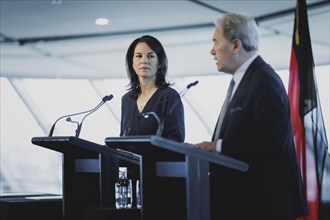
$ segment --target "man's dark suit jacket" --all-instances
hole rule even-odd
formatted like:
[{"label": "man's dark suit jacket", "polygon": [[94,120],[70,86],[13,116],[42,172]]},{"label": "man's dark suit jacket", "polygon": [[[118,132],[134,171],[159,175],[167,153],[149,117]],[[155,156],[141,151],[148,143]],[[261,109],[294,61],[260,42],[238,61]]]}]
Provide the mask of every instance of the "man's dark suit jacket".
[{"label": "man's dark suit jacket", "polygon": [[250,165],[248,172],[244,173],[224,168],[216,168],[211,170],[211,178],[213,178],[212,186],[217,193],[212,195],[215,202],[212,211],[215,218],[260,219],[291,219],[308,213],[306,199],[294,143],[288,98],[285,88],[281,80],[274,71],[259,55],[248,68],[237,89],[228,107],[220,132],[220,138],[223,139],[221,153],[246,162]]}]

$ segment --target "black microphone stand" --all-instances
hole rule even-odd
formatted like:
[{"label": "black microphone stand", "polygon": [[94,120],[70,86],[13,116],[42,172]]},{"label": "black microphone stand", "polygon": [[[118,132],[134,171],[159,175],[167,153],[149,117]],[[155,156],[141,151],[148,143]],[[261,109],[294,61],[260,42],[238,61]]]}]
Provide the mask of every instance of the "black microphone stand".
[{"label": "black microphone stand", "polygon": [[112,99],[113,97],[113,95],[108,95],[110,96],[105,96],[102,100],[100,104],[95,108],[83,117],[83,118],[79,124],[78,122],[78,126],[76,132],[75,137],[78,138],[80,134],[83,122],[87,116],[91,114],[97,110],[104,104],[108,101]]},{"label": "black microphone stand", "polygon": [[156,120],[158,124],[156,134],[156,136],[161,136],[161,134],[163,130],[164,125],[163,124],[163,120],[160,120],[160,119],[156,113],[154,112],[148,112],[141,114],[145,117],[143,118],[147,118],[150,116],[148,115],[153,115]]},{"label": "black microphone stand", "polygon": [[[96,111],[97,109],[101,107],[104,103],[105,102],[112,99],[113,97],[112,93],[111,95],[103,97],[101,101],[97,106],[90,110],[85,111],[71,114],[65,115],[60,117],[55,121],[50,130],[48,137],[52,137],[55,127],[56,123],[60,120],[66,117],[74,116],[87,113]],[[76,131],[76,135],[77,134],[77,130],[82,126],[79,126],[79,122],[78,125],[78,127]],[[68,119],[71,120],[71,119],[72,118]]]}]

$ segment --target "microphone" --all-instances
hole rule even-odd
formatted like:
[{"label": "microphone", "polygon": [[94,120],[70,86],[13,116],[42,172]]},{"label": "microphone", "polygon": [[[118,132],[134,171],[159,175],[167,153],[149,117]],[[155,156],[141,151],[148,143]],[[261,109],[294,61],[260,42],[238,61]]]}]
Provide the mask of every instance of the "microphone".
[{"label": "microphone", "polygon": [[[95,107],[93,109],[81,112],[75,113],[70,114],[59,117],[54,123],[51,128],[48,136],[51,137],[52,137],[55,127],[56,123],[60,120],[66,117],[67,117],[83,114],[96,111],[99,108],[107,101],[111,100],[113,97],[112,93],[111,95],[103,97],[100,103]],[[70,122],[71,122],[71,118],[69,119],[66,120]],[[77,131],[79,127],[79,123],[77,121],[78,125]],[[74,121],[73,123],[75,123]]]},{"label": "microphone", "polygon": [[[191,87],[196,86],[199,82],[197,79],[196,81],[191,83],[186,86],[186,88],[179,93],[180,95],[180,99],[177,99],[175,103],[172,106],[168,112],[168,115],[171,115],[174,110],[174,109],[178,104],[182,98]],[[160,136],[163,130],[164,126],[164,118],[163,118],[158,125],[157,134],[155,135]]]},{"label": "microphone", "polygon": [[191,83],[186,86],[186,88],[179,93],[181,97],[182,98],[185,94],[191,87],[196,86],[199,82],[197,79],[196,81]]},{"label": "microphone", "polygon": [[80,123],[78,124],[78,128],[77,128],[75,137],[77,138],[79,137],[83,122],[87,116],[91,114],[101,107],[102,105],[108,101],[110,101],[113,97],[112,93],[111,95],[107,96],[105,96],[102,100],[102,102],[96,107],[84,116]]},{"label": "microphone", "polygon": [[[149,116],[149,115],[153,115],[155,118],[158,124],[158,126],[156,134],[158,136],[160,136],[163,130],[164,126],[164,120],[165,119],[161,120],[160,119],[156,113],[152,111],[149,112],[142,113],[142,115],[146,118],[150,117]],[[179,102],[181,99],[190,88],[197,85],[199,82],[197,79],[196,81],[191,83],[186,86],[187,87],[180,92],[179,91],[180,98],[179,100],[178,98],[169,111],[169,114],[171,114],[176,106]],[[130,126],[132,121],[141,114],[138,114],[132,118],[127,123],[123,132],[123,136],[126,136],[126,133],[130,131]],[[150,107],[151,108],[155,106],[160,105],[166,103],[167,105],[168,101],[168,100],[163,101],[165,102],[158,103]]]},{"label": "microphone", "polygon": [[154,112],[148,112],[146,113],[142,113],[142,116],[144,116],[144,118],[148,118],[150,116],[148,115],[153,115],[155,118],[158,124],[158,127],[156,132],[156,136],[160,136],[163,130],[163,123],[161,123],[161,121],[157,114]]},{"label": "microphone", "polygon": [[76,123],[77,125],[77,127],[76,131],[77,131],[79,124],[77,121],[72,121],[70,117],[67,117],[66,120],[67,122]]},{"label": "microphone", "polygon": [[76,123],[78,125],[80,124],[76,121],[71,121],[73,120],[69,117],[67,118],[66,119],[67,122]]},{"label": "microphone", "polygon": [[[181,99],[191,87],[196,86],[199,82],[197,79],[195,82],[188,84],[186,88],[181,92],[179,93],[181,94],[180,97]],[[179,102],[180,100],[179,98],[172,106],[170,110],[169,109],[169,114],[171,114],[174,110],[174,109]]]},{"label": "microphone", "polygon": [[199,82],[197,79],[195,82],[188,84],[186,88],[189,89],[193,86],[196,86]]}]

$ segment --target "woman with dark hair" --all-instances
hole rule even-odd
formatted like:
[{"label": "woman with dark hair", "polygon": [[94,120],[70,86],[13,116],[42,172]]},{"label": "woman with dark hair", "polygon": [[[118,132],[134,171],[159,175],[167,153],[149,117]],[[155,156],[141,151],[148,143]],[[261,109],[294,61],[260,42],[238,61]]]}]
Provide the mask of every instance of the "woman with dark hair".
[{"label": "woman with dark hair", "polygon": [[[134,40],[128,48],[126,56],[126,67],[130,83],[129,91],[122,96],[121,136],[144,135],[158,135],[179,142],[184,142],[185,135],[184,116],[184,110],[181,98],[177,91],[170,87],[171,85],[166,79],[168,65],[166,53],[160,42],[156,38],[146,35]],[[186,205],[185,182],[184,178],[159,178],[153,180],[153,184],[157,186],[159,190],[157,194],[161,201],[153,208],[153,212],[157,214],[160,219],[168,219],[173,218],[173,212],[178,219],[186,219]],[[171,152],[163,151],[159,152],[153,148],[146,150],[155,157],[162,157],[175,160],[184,160],[184,156]],[[131,171],[130,175],[139,178],[138,169],[132,165],[127,165]],[[134,146],[133,152],[140,152]],[[166,205],[166,209],[162,208]]]},{"label": "woman with dark hair", "polygon": [[170,87],[171,85],[166,79],[168,65],[166,53],[161,43],[156,38],[146,35],[134,40],[129,47],[126,54],[126,67],[128,76],[130,80],[130,84],[129,91],[122,96],[121,136],[142,135],[157,135],[183,143],[185,137],[184,116],[184,111],[180,96],[177,91]]}]

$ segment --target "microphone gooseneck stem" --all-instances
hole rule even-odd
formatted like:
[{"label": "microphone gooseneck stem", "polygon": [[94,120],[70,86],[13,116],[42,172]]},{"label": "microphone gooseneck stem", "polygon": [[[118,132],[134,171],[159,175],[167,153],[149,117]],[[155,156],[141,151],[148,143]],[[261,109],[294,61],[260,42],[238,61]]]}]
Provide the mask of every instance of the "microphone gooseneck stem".
[{"label": "microphone gooseneck stem", "polygon": [[156,136],[161,136],[162,132],[163,132],[164,124],[164,120],[161,120],[158,125],[158,130],[157,128]]},{"label": "microphone gooseneck stem", "polygon": [[52,125],[52,126],[49,133],[48,137],[52,137],[54,130],[56,122]]},{"label": "microphone gooseneck stem", "polygon": [[[112,93],[111,95],[103,97],[101,102],[95,107],[93,109],[81,112],[65,115],[58,118],[54,123],[51,128],[48,136],[51,137],[52,137],[55,127],[56,123],[60,120],[66,117],[68,117],[83,114],[88,113],[90,113],[86,115],[88,115],[93,112],[97,110],[99,108],[107,101],[111,100],[113,97]],[[78,137],[80,132],[79,126],[79,124],[81,128],[81,125],[77,122],[78,123],[78,127],[76,131],[76,136],[78,133]]]},{"label": "microphone gooseneck stem", "polygon": [[78,138],[80,134],[83,122],[87,116],[91,114],[101,107],[101,106],[106,102],[102,100],[102,102],[96,107],[98,108],[94,108],[93,111],[92,111],[85,115],[79,124],[77,129],[76,131],[76,135],[74,136]]},{"label": "microphone gooseneck stem", "polygon": [[156,136],[161,136],[162,130],[163,132],[162,124],[163,124],[159,117],[155,112],[151,111],[152,112],[148,112],[141,114],[146,118],[150,117],[149,116],[149,115],[153,115],[156,120],[158,125],[157,127]]},{"label": "microphone gooseneck stem", "polygon": [[80,133],[82,124],[81,123],[77,125],[79,126],[77,127],[75,137],[78,138],[79,138]]},{"label": "microphone gooseneck stem", "polygon": [[177,99],[175,103],[173,104],[168,113],[169,115],[173,113],[171,112],[173,112],[175,108],[178,104],[181,99],[191,87],[196,86],[199,82],[197,79],[195,82],[188,84],[186,88],[179,93],[180,95],[180,99]]},{"label": "microphone gooseneck stem", "polygon": [[78,138],[80,134],[83,122],[87,116],[91,114],[97,110],[104,104],[108,101],[110,101],[113,97],[112,93],[111,95],[107,96],[104,97],[97,107],[96,107],[87,114],[86,114],[78,125],[78,129],[77,127],[75,138],[76,137]]},{"label": "microphone gooseneck stem", "polygon": [[66,117],[73,116],[81,114],[87,113],[91,111],[95,111],[95,109],[98,109],[103,102],[103,99],[97,106],[90,110],[85,111],[71,114],[66,115],[62,116],[55,121],[51,128],[48,136],[51,137],[52,137],[55,127],[56,123],[60,120]]},{"label": "microphone gooseneck stem", "polygon": [[67,120],[65,121],[77,124],[76,133],[79,127],[79,123],[76,121],[72,121],[70,117],[69,117],[65,119]]}]

